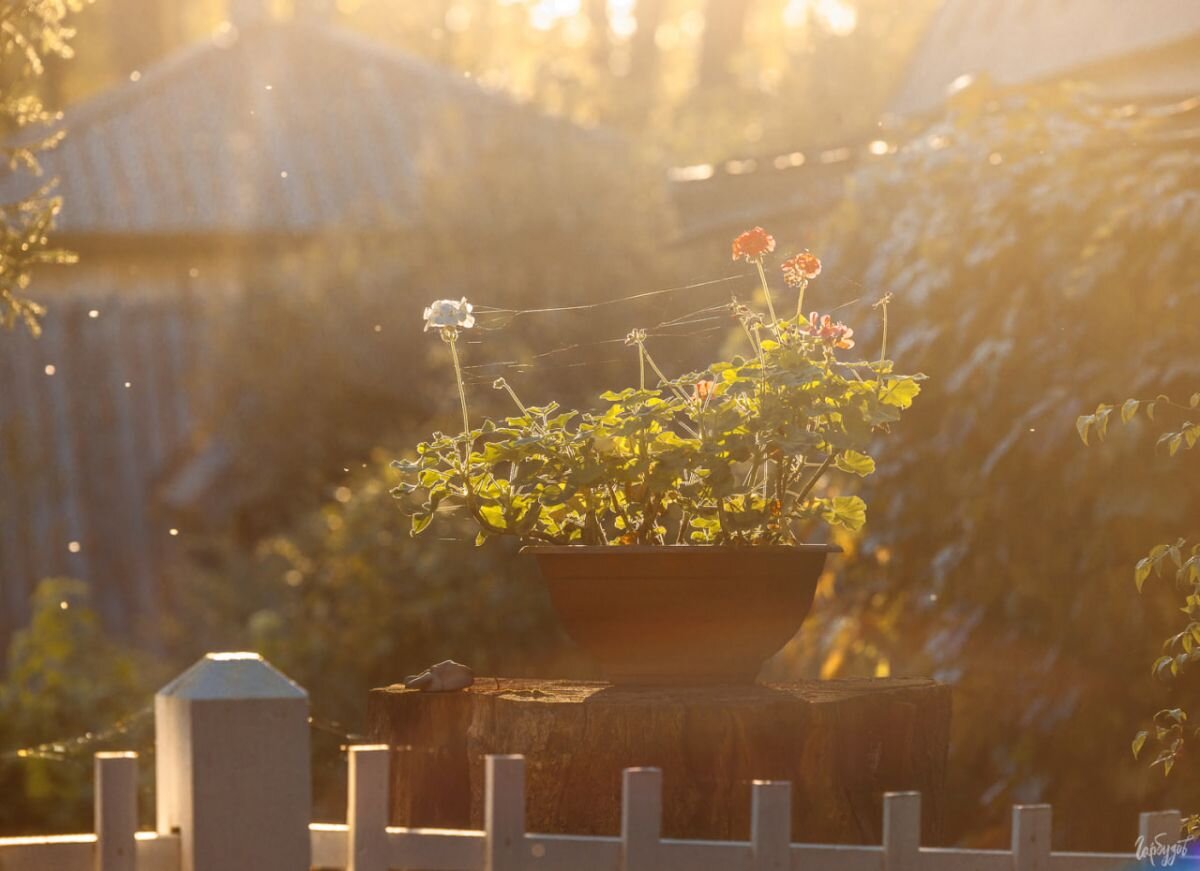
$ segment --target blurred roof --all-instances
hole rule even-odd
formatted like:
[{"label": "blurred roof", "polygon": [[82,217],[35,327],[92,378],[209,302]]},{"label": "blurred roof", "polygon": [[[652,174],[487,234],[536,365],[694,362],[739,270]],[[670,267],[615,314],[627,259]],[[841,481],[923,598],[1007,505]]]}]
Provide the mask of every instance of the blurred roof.
[{"label": "blurred roof", "polygon": [[[1117,76],[1110,73],[1097,78],[1119,98],[1180,95],[1200,90],[1200,55],[1193,43],[1200,38],[1200,2],[1192,0],[945,0],[918,46],[888,109],[899,115],[919,114],[939,108],[956,80],[965,75],[985,75],[1003,85],[1025,84],[1055,78],[1074,77],[1136,55],[1139,62]],[[1162,64],[1164,50],[1192,41],[1192,50],[1179,53],[1167,67]],[[1137,67],[1158,67],[1152,75]]]},{"label": "blurred roof", "polygon": [[[64,118],[65,140],[41,158],[47,176],[57,177],[64,205],[57,224],[62,234],[292,234],[333,226],[383,227],[411,224],[416,218],[420,162],[435,129],[460,144],[469,143],[487,117],[532,116],[548,129],[570,126],[539,115],[452,72],[372,41],[318,17],[283,21],[259,19],[228,27],[208,40],[186,48],[136,74],[137,78],[68,109]],[[29,176],[0,178],[0,201],[31,188]],[[438,160],[453,161],[455,148],[438,149]]]}]

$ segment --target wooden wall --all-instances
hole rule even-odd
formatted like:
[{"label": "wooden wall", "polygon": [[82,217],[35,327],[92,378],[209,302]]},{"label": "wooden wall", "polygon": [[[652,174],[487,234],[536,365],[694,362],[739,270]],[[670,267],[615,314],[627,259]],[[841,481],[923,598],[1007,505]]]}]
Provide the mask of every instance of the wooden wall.
[{"label": "wooden wall", "polygon": [[58,287],[54,279],[34,286],[50,310],[37,341],[23,332],[0,333],[0,661],[13,631],[28,621],[30,595],[39,579],[64,574],[87,581],[106,624],[122,635],[152,638],[162,602],[161,570],[176,539],[154,505],[153,485],[165,462],[188,443],[193,417],[188,381],[202,333],[191,294],[180,282],[177,270],[114,270],[72,266],[69,287]]}]

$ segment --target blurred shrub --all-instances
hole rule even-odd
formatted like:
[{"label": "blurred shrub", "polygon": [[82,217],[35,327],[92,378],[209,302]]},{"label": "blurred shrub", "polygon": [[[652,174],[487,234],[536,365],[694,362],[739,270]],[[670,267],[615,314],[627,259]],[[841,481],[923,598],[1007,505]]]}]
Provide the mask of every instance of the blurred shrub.
[{"label": "blurred shrub", "polygon": [[213,650],[213,645],[250,644],[310,692],[316,713],[360,727],[368,689],[395,683],[441,659],[452,658],[472,666],[478,674],[522,674],[546,665],[544,660],[561,656],[562,637],[554,622],[544,590],[536,580],[531,562],[503,545],[475,549],[473,524],[466,518],[446,524],[444,537],[415,540],[389,489],[399,482],[399,474],[386,466],[392,452],[381,451],[371,458],[370,471],[355,476],[326,504],[305,515],[286,532],[262,540],[252,554],[226,563],[234,573],[195,578],[180,611],[188,615],[187,640]]},{"label": "blurred shrub", "polygon": [[[368,690],[394,683],[448,657],[471,666],[477,675],[545,675],[594,677],[568,648],[529,559],[518,557],[509,542],[475,549],[473,520],[445,523],[443,538],[411,539],[408,521],[389,492],[400,479],[386,464],[395,454],[381,450],[372,456],[367,470],[348,479],[329,502],[301,516],[288,530],[262,540],[250,554],[227,548],[210,571],[193,570],[180,588],[177,659],[184,663],[208,650],[249,648],[258,651],[309,692],[313,714],[315,803],[317,818],[344,818],[345,742],[364,729]],[[212,543],[194,543],[208,550]]]},{"label": "blurred shrub", "polygon": [[97,613],[90,607],[88,585],[68,578],[43,579],[34,593],[32,622],[12,639],[0,693],[0,795],[0,831],[37,833],[91,830],[93,753],[102,750],[147,750],[153,732],[147,706],[163,675],[148,659],[106,637]]},{"label": "blurred shrub", "polygon": [[[1195,807],[1197,786],[1181,783],[1165,798],[1129,758],[1129,741],[1146,709],[1162,706],[1161,692],[1145,679],[1177,603],[1169,597],[1138,599],[1128,570],[1150,542],[1185,535],[1200,523],[1200,456],[1177,456],[1172,466],[1145,462],[1133,440],[1113,440],[1084,457],[1074,430],[1077,412],[1111,396],[1185,395],[1200,375],[1200,267],[1193,248],[1200,229],[1200,153],[1189,144],[1197,123],[1196,109],[1128,111],[1085,102],[1067,90],[1001,92],[982,84],[961,93],[944,118],[922,131],[897,153],[853,175],[845,201],[824,227],[825,286],[868,301],[891,290],[897,364],[930,375],[921,403],[880,453],[880,472],[872,481],[875,507],[858,559],[826,601],[824,630],[807,636],[808,663],[826,672],[930,673],[955,685],[956,704],[949,791],[956,798],[950,830],[997,843],[1007,837],[1007,805],[1014,801],[1053,801],[1057,837],[1078,847],[1128,849],[1135,836],[1136,812],[1166,801]],[[869,343],[873,319],[861,308],[843,315]]]}]

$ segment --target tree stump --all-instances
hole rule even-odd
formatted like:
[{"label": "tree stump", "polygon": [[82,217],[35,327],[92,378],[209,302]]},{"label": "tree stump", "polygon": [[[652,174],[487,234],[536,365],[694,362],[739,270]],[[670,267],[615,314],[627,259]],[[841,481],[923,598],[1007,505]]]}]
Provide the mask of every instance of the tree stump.
[{"label": "tree stump", "polygon": [[881,837],[882,793],[915,789],[922,793],[923,844],[940,844],[951,705],[949,688],[929,679],[901,678],[834,680],[772,685],[629,688],[598,682],[481,678],[466,692],[443,694],[420,693],[397,685],[370,692],[367,727],[372,740],[392,746],[390,823],[394,825],[477,829],[482,827],[484,756],[520,752],[527,760],[527,829],[532,832],[601,835],[619,835],[622,769],[632,766],[656,766],[663,770],[663,837],[748,840],[753,779],[788,780],[793,784],[793,838],[798,841],[878,844]]}]

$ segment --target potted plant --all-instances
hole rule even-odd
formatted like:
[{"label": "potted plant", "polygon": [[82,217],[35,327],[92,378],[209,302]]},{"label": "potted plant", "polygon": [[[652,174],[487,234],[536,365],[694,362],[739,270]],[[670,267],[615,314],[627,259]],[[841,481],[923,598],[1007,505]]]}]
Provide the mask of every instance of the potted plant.
[{"label": "potted plant", "polygon": [[740,353],[700,371],[669,377],[654,361],[645,330],[633,329],[625,340],[637,362],[637,385],[600,394],[601,405],[588,411],[524,403],[502,377],[494,382],[515,404],[512,416],[471,425],[457,341],[476,321],[468,300],[440,300],[425,310],[426,330],[434,330],[447,345],[458,383],[463,432],[437,434],[417,447],[415,460],[396,462],[405,479],[395,492],[410,504],[413,535],[424,531],[440,511],[453,504],[468,512],[479,526],[477,545],[495,535],[517,536],[536,559],[567,632],[598,661],[610,679],[619,683],[745,682],[754,680],[761,664],[791,638],[807,614],[827,555],[840,547],[800,540],[817,523],[857,530],[865,523],[865,504],[858,495],[832,495],[817,486],[829,472],[870,475],[876,464],[866,452],[876,434],[887,429],[913,401],[923,375],[897,375],[886,355],[888,296],[874,304],[883,316],[882,351],[876,360],[853,360],[843,353],[854,348],[853,330],[828,315],[804,314],[805,290],[822,269],[816,256],[806,251],[784,261],[780,267],[790,294],[787,313],[777,311],[763,262],[775,240],[757,226],[733,241],[733,257],[756,265],[767,312],[761,313],[735,298],[728,311],[744,339]]}]

